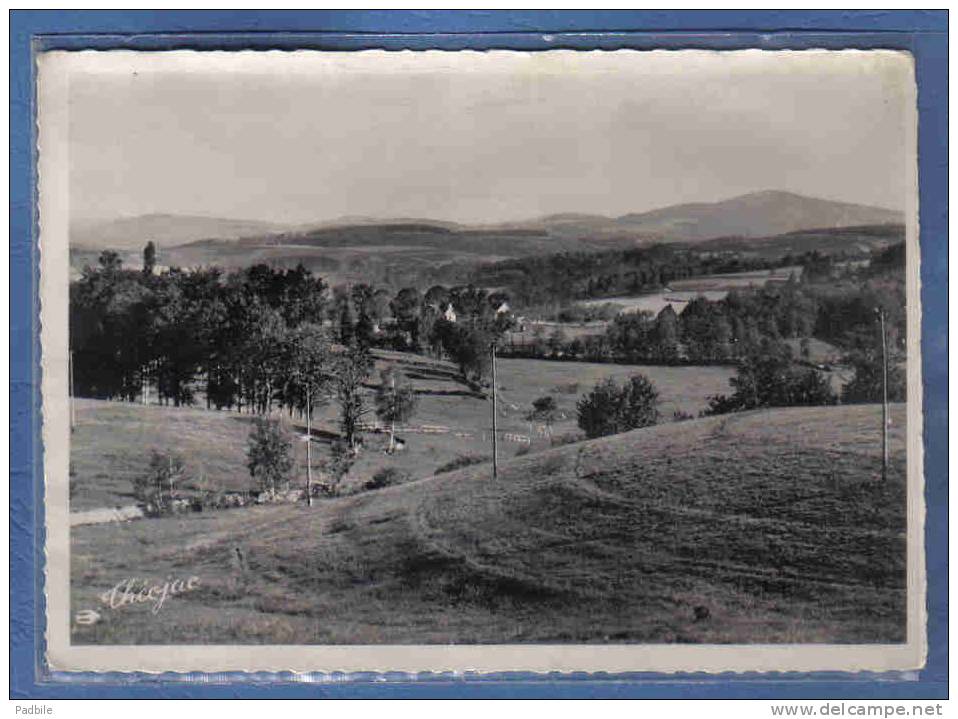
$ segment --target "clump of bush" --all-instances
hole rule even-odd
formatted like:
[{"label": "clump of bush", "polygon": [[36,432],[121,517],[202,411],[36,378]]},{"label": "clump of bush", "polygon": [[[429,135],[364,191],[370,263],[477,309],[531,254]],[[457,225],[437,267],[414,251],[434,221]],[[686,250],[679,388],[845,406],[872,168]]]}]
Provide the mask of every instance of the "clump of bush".
[{"label": "clump of bush", "polygon": [[658,406],[659,400],[658,391],[649,379],[640,373],[630,377],[622,386],[611,377],[596,384],[590,392],[582,397],[577,404],[578,425],[590,439],[610,435],[656,424],[659,418]]},{"label": "clump of bush", "polygon": [[571,432],[560,435],[556,435],[552,437],[550,442],[552,447],[558,447],[575,443],[582,441],[585,437],[582,433],[576,432]]},{"label": "clump of bush", "polygon": [[363,485],[364,490],[375,490],[404,483],[410,481],[411,477],[409,473],[394,467],[386,467],[379,470],[368,480]]},{"label": "clump of bush", "polygon": [[527,421],[540,421],[550,425],[558,418],[559,414],[557,402],[554,397],[548,395],[537,398],[532,404],[532,411],[526,414]]},{"label": "clump of bush", "polygon": [[185,467],[182,457],[178,454],[168,450],[162,453],[152,448],[148,466],[145,472],[134,479],[134,496],[150,515],[172,514],[177,487],[185,478]]},{"label": "clump of bush", "polygon": [[452,471],[473,465],[487,462],[491,459],[487,456],[477,455],[459,455],[454,459],[439,467],[434,474],[437,475]]},{"label": "clump of bush", "polygon": [[694,419],[694,415],[690,414],[681,410],[676,410],[673,412],[672,419],[673,422],[681,422],[690,420]]},{"label": "clump of bush", "polygon": [[709,398],[708,414],[714,415],[766,407],[807,406],[836,404],[837,398],[826,376],[813,369],[799,367],[794,364],[791,348],[783,342],[768,340],[757,350],[750,353],[740,360],[736,376],[731,378],[729,382],[734,391],[731,395],[717,395]]},{"label": "clump of bush", "polygon": [[333,496],[339,494],[344,479],[349,472],[356,460],[356,453],[344,439],[338,439],[332,443],[329,456],[323,463],[323,467],[326,479],[317,484],[317,491],[321,494]]},{"label": "clump of bush", "polygon": [[580,390],[580,384],[577,382],[571,382],[569,383],[556,385],[553,389],[554,392],[562,394],[578,394]]}]

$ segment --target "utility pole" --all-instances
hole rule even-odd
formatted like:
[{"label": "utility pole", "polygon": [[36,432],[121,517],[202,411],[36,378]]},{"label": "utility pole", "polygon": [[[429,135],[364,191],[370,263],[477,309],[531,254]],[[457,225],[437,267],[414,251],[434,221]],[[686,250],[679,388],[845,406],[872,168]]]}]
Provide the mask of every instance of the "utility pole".
[{"label": "utility pole", "polygon": [[884,308],[878,308],[881,330],[882,352],[882,387],[883,391],[882,410],[882,482],[887,481],[888,456],[888,378],[887,343],[885,317]]},{"label": "utility pole", "polygon": [[308,388],[306,399],[306,445],[307,473],[306,490],[307,506],[312,506],[311,481],[311,392]]},{"label": "utility pole", "polygon": [[496,362],[496,348],[494,342],[491,347],[492,369],[492,432],[493,454],[493,479],[496,480],[498,476],[498,447],[497,424],[497,385]]}]

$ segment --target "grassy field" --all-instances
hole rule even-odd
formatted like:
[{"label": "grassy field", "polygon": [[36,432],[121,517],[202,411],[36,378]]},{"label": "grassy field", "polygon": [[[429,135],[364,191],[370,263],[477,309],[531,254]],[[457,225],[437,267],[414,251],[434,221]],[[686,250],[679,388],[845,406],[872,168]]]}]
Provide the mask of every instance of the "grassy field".
[{"label": "grassy field", "polygon": [[688,302],[700,296],[714,302],[724,299],[728,293],[728,289],[694,290],[681,291],[671,288],[668,290],[664,290],[637,296],[621,296],[585,301],[581,304],[592,305],[603,304],[607,302],[611,302],[622,307],[622,312],[649,312],[656,315],[667,306],[671,306],[677,314],[681,314]]},{"label": "grassy field", "polygon": [[724,299],[730,290],[764,286],[767,282],[774,281],[780,282],[786,280],[793,271],[797,277],[801,275],[803,269],[799,266],[735,273],[710,275],[672,281],[667,288],[659,291],[636,296],[619,296],[583,301],[584,305],[599,305],[609,302],[622,306],[624,312],[633,312],[644,311],[657,314],[667,306],[671,306],[676,313],[681,313],[688,302],[700,296],[714,302]]},{"label": "grassy field", "polygon": [[797,265],[776,268],[767,270],[758,270],[734,273],[719,274],[675,280],[668,284],[671,289],[681,291],[705,291],[728,290],[752,287],[760,287],[771,281],[786,281],[792,273],[798,278],[802,276],[803,266]]},{"label": "grassy field", "polygon": [[[103,616],[97,624],[72,627],[75,643],[241,643],[734,642],[901,642],[905,631],[905,407],[894,406],[889,482],[880,484],[879,405],[767,410],[665,425],[516,458],[505,464],[496,483],[481,465],[387,489],[317,503],[228,510],[121,524],[78,527],[72,530],[72,604],[74,611],[97,607]],[[197,588],[168,600],[155,614],[146,603],[103,609],[98,595],[130,577],[157,580],[197,576]]]},{"label": "grassy field", "polygon": [[543,339],[548,339],[555,330],[561,330],[567,341],[579,338],[602,335],[606,332],[610,322],[601,320],[579,323],[532,320],[526,320],[523,331],[511,331],[507,333],[505,343],[513,342],[518,345],[527,344],[535,340],[536,331],[540,333]]},{"label": "grassy field", "polygon": [[527,412],[533,400],[545,394],[553,395],[565,418],[555,424],[555,433],[575,430],[575,405],[578,399],[596,383],[610,376],[621,382],[636,373],[644,374],[653,382],[660,394],[660,412],[664,420],[671,419],[673,412],[679,410],[695,415],[708,406],[707,398],[712,395],[729,391],[728,379],[735,375],[734,368],[714,366],[707,367],[622,365],[601,363],[567,362],[521,359],[501,359],[499,363],[498,384],[505,411],[515,419]]},{"label": "grassy field", "polygon": [[[147,468],[151,450],[175,450],[183,456],[189,478],[184,487],[244,490],[251,487],[245,460],[246,441],[253,418],[233,412],[90,400],[77,400],[77,427],[72,437],[71,455],[76,487],[70,508],[75,511],[133,503],[132,479]],[[443,428],[445,432],[428,434],[400,429],[397,435],[406,441],[406,451],[392,455],[385,454],[386,434],[366,434],[366,448],[346,480],[347,487],[361,484],[381,467],[394,466],[418,477],[431,475],[437,468],[461,455],[491,456],[491,402],[460,383],[455,366],[420,356],[393,352],[378,352],[377,368],[367,389],[370,407],[380,367],[395,363],[415,386],[420,404],[409,425],[415,429],[425,426]],[[534,399],[552,393],[564,417],[551,430],[558,435],[575,430],[575,401],[597,381],[610,375],[621,379],[637,371],[647,374],[660,390],[663,416],[669,419],[676,408],[695,414],[706,405],[708,395],[726,391],[730,368],[650,367],[506,359],[499,361],[499,402],[500,457],[511,457],[525,445],[513,440],[519,436],[529,437],[531,446],[542,448],[550,442],[545,426],[525,420]],[[318,473],[331,441],[338,435],[336,406],[328,405],[317,410],[314,425],[314,467]],[[305,444],[297,443],[298,476],[305,476]],[[306,433],[301,419],[285,417],[295,433]]]}]

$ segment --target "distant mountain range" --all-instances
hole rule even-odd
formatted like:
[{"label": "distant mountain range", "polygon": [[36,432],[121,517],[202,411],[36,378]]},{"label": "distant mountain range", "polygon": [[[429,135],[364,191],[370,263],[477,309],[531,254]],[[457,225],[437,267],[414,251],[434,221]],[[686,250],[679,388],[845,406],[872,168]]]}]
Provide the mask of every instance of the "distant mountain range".
[{"label": "distant mountain range", "polygon": [[679,204],[641,213],[632,213],[613,218],[573,213],[552,215],[518,226],[542,228],[562,236],[590,237],[595,240],[607,239],[640,238],[649,241],[669,242],[705,240],[720,237],[763,237],[810,229],[828,229],[840,227],[904,223],[903,213],[883,208],[819,199],[781,191],[763,191],[740,196],[719,202]]},{"label": "distant mountain range", "polygon": [[641,213],[631,213],[616,217],[574,213],[555,214],[527,221],[473,226],[428,219],[384,219],[349,217],[334,221],[304,225],[167,214],[155,214],[105,221],[79,221],[71,225],[71,244],[76,247],[127,250],[141,249],[149,239],[166,248],[207,240],[305,244],[310,246],[364,243],[382,244],[382,236],[388,236],[389,245],[422,244],[426,235],[430,235],[429,246],[466,239],[478,241],[485,236],[515,237],[521,241],[514,249],[519,254],[571,248],[575,244],[641,244],[651,242],[685,242],[734,237],[752,238],[773,236],[802,230],[904,223],[902,212],[877,207],[824,200],[781,191],[761,191],[718,202],[680,204]]},{"label": "distant mountain range", "polygon": [[232,240],[245,237],[262,236],[284,231],[289,228],[281,224],[247,220],[236,220],[212,217],[171,214],[151,214],[103,221],[81,220],[71,223],[70,230],[71,245],[75,247],[95,249],[107,248],[117,250],[141,250],[149,240],[162,247],[172,247],[204,239],[217,239]]},{"label": "distant mountain range", "polygon": [[233,270],[261,262],[277,267],[293,267],[300,263],[332,284],[364,282],[423,284],[445,283],[462,276],[462,268],[514,258],[563,252],[620,249],[656,243],[671,243],[717,251],[732,251],[770,257],[811,250],[860,252],[867,248],[882,247],[903,237],[903,215],[886,209],[828,201],[782,192],[759,192],[720,202],[687,204],[615,217],[573,213],[556,214],[524,222],[474,225],[415,218],[387,219],[352,217],[307,226],[207,217],[156,214],[96,223],[75,223],[71,228],[71,265],[75,274],[95,263],[102,249],[115,249],[127,267],[141,265],[143,247],[150,239],[157,244],[157,263],[161,266],[193,267],[214,265]]}]

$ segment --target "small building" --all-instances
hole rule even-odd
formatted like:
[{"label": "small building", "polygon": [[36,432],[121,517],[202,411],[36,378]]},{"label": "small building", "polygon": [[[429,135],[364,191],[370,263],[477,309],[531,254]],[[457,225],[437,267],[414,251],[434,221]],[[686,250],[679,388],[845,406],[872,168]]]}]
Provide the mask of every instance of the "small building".
[{"label": "small building", "polygon": [[495,310],[496,315],[501,315],[510,312],[511,309],[507,302],[502,302]]},{"label": "small building", "polygon": [[449,303],[443,313],[443,318],[450,322],[455,323],[457,319],[457,315],[451,303]]}]

